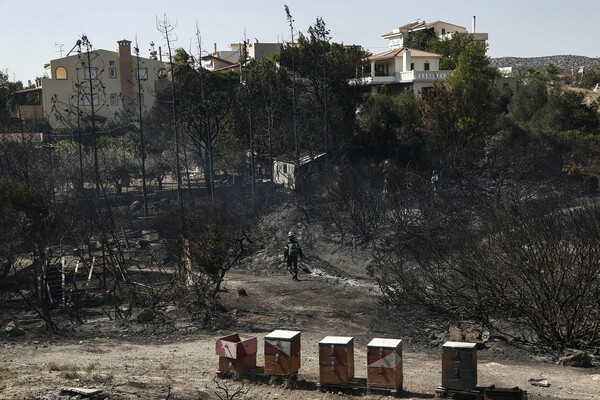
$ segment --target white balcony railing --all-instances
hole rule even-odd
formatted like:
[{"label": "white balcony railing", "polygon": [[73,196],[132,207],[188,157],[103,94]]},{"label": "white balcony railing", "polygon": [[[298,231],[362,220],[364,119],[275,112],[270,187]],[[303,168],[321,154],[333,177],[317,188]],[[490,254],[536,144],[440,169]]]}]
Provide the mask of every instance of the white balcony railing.
[{"label": "white balcony railing", "polygon": [[377,76],[373,77],[369,76],[352,80],[350,83],[356,85],[386,84],[395,83],[431,82],[438,81],[444,81],[453,72],[449,70],[439,71],[416,71],[401,72],[397,72],[389,76]]}]

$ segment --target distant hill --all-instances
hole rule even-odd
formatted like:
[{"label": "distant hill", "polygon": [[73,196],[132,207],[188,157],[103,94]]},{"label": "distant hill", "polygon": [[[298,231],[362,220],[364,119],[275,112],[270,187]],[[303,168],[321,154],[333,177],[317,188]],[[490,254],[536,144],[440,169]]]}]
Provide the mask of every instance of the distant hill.
[{"label": "distant hill", "polygon": [[512,67],[516,70],[526,70],[530,68],[538,70],[543,70],[546,65],[553,64],[562,72],[578,71],[583,66],[585,70],[600,69],[600,58],[592,58],[584,56],[568,55],[558,55],[554,56],[534,57],[522,58],[524,57],[509,57],[491,58],[491,65],[495,67]]}]

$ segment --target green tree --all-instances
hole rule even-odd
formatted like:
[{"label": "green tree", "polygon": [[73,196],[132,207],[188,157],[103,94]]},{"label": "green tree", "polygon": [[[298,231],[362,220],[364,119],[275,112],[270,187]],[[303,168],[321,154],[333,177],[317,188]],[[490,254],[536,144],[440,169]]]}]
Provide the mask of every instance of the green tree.
[{"label": "green tree", "polygon": [[360,130],[358,137],[359,145],[362,155],[380,160],[392,158],[403,164],[410,162],[414,157],[416,151],[421,143],[421,139],[417,133],[419,122],[419,111],[415,96],[411,93],[406,92],[396,97],[380,93],[367,99],[362,106],[358,115],[358,123]]},{"label": "green tree", "polygon": [[[426,50],[442,55],[442,59],[440,61],[440,70],[454,70],[457,66],[460,55],[464,53],[467,49],[473,45],[477,45],[470,34],[466,33],[455,33],[449,38],[442,40],[434,40],[429,42],[430,47]],[[478,45],[482,46],[484,45],[478,44]]]},{"label": "green tree", "polygon": [[431,29],[426,29],[408,32],[408,35],[404,43],[404,47],[426,51],[428,51],[435,46],[434,43],[438,40],[432,27]]},{"label": "green tree", "polygon": [[560,92],[555,90],[551,92],[546,105],[535,114],[532,120],[534,126],[551,131],[563,131],[578,130],[585,133],[598,133],[600,125],[599,117],[595,107],[591,107],[584,103],[584,94],[570,90]]},{"label": "green tree", "polygon": [[17,90],[22,89],[22,84],[20,81],[16,82],[10,82],[7,72],[0,70],[0,132],[17,131],[19,122],[15,115],[16,115],[14,93]]},{"label": "green tree", "polygon": [[490,66],[485,47],[472,41],[463,50],[458,58],[455,70],[448,78],[446,87],[439,85],[424,93],[421,111],[427,144],[435,159],[446,167],[455,169],[467,167],[478,160],[483,154],[485,139],[492,134],[497,113],[498,102],[497,91],[493,84],[492,80],[496,73],[494,69]]},{"label": "green tree", "polygon": [[288,46],[283,49],[281,55],[281,65],[296,72],[299,78],[296,83],[301,94],[298,100],[298,117],[302,122],[302,147],[331,152],[333,157],[345,155],[347,144],[355,128],[354,115],[361,98],[359,88],[349,84],[350,80],[356,77],[365,54],[359,46],[346,46],[340,43],[331,42],[330,33],[322,19],[318,17],[314,25],[308,28],[307,34],[299,34],[297,46]]},{"label": "green tree", "polygon": [[519,85],[516,92],[511,101],[508,108],[510,117],[514,120],[520,122],[529,122],[535,113],[536,113],[545,106],[548,100],[548,88],[546,82],[540,79],[529,79],[526,83]]}]

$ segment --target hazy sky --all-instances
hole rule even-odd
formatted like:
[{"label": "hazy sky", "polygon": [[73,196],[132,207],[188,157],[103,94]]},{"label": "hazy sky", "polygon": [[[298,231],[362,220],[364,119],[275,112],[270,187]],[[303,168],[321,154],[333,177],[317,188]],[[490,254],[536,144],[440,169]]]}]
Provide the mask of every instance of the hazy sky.
[{"label": "hazy sky", "polygon": [[162,46],[164,41],[156,26],[156,19],[166,16],[175,26],[176,46],[197,51],[196,26],[200,29],[204,50],[211,52],[216,41],[219,50],[228,50],[228,44],[240,42],[245,36],[252,41],[275,42],[291,39],[283,4],[288,5],[295,20],[295,29],[305,32],[318,16],[324,19],[334,41],[362,45],[374,53],[385,51],[388,42],[380,36],[394,28],[418,19],[429,21],[441,20],[464,26],[471,32],[472,16],[477,16],[476,31],[489,33],[489,53],[491,57],[512,56],[525,57],[573,54],[600,58],[600,0],[407,0],[384,1],[348,0],[341,1],[321,0],[144,0],[105,0],[93,2],[69,0],[0,0],[0,13],[3,17],[0,26],[0,69],[8,72],[10,78],[26,82],[44,74],[43,64],[60,57],[60,43],[65,54],[71,49],[81,34],[86,34],[96,49],[117,50],[117,40],[126,39],[135,40],[136,35],[143,56],[147,56],[150,41]]}]

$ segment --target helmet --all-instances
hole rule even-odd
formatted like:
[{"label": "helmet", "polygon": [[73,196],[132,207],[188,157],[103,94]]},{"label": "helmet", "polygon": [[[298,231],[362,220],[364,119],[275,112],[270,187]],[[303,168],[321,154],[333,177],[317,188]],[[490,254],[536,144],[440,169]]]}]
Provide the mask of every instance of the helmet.
[{"label": "helmet", "polygon": [[289,237],[293,237],[294,235],[295,234],[291,231],[289,231],[287,236]]}]

